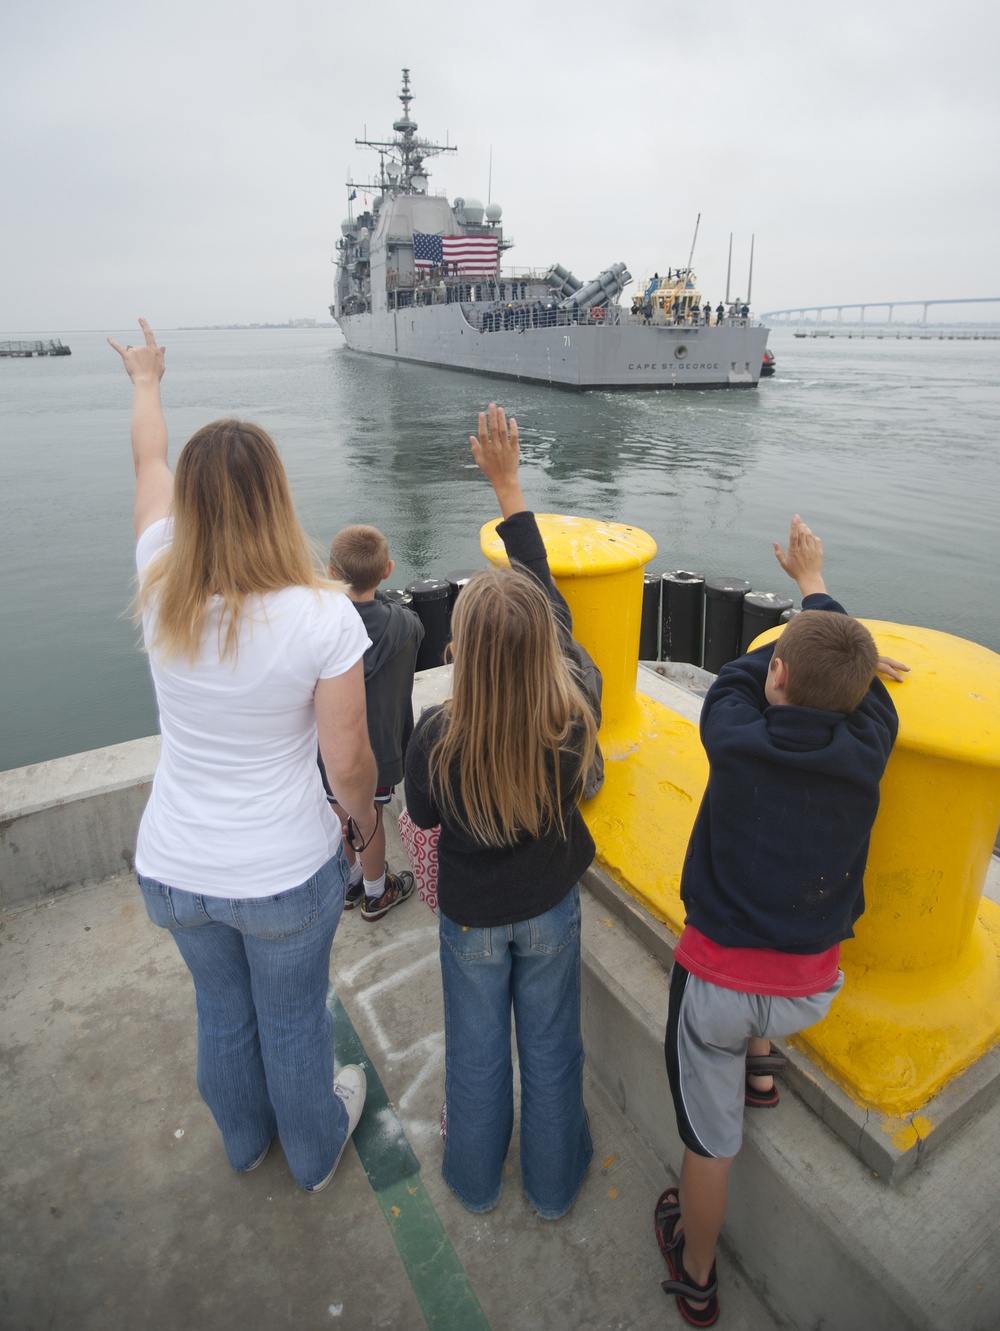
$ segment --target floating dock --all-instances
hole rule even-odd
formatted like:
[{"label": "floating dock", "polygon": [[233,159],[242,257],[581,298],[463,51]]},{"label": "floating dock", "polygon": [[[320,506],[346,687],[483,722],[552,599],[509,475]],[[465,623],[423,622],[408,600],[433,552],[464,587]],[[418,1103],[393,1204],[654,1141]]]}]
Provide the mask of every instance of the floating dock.
[{"label": "floating dock", "polygon": [[31,358],[45,356],[71,356],[71,349],[59,340],[50,339],[46,341],[41,340],[0,342],[0,358]]}]

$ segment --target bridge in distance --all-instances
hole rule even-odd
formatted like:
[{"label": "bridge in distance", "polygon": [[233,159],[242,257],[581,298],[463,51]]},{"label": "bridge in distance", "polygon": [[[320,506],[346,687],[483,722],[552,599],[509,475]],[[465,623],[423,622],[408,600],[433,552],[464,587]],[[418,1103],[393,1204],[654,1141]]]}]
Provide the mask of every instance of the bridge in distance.
[{"label": "bridge in distance", "polygon": [[782,310],[774,310],[763,313],[760,317],[762,321],[801,322],[810,317],[817,323],[823,323],[825,315],[835,314],[837,323],[843,323],[844,311],[859,311],[860,316],[856,321],[864,325],[868,310],[887,310],[886,324],[891,324],[894,310],[907,307],[922,307],[921,324],[926,325],[929,308],[939,306],[962,306],[988,304],[1000,305],[1000,296],[971,298],[880,301],[841,303],[809,304]]}]

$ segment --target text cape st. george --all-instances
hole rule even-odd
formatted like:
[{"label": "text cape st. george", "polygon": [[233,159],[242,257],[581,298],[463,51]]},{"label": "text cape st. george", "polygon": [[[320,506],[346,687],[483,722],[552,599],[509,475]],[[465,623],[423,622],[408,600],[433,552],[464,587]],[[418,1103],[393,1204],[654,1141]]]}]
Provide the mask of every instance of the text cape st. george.
[{"label": "text cape st. george", "polygon": [[496,236],[443,236],[414,232],[413,236],[415,269],[427,269],[447,264],[450,271],[471,274],[489,274],[495,271],[497,261],[498,245]]}]

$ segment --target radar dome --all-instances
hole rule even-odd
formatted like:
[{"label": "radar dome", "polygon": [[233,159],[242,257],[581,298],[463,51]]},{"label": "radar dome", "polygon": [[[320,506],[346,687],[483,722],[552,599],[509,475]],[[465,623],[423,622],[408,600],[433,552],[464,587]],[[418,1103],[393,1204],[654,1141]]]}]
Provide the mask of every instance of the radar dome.
[{"label": "radar dome", "polygon": [[482,202],[475,198],[467,198],[464,202],[464,211],[467,224],[474,226],[481,225],[484,211]]},{"label": "radar dome", "polygon": [[502,216],[502,208],[500,204],[496,202],[490,202],[485,209],[485,215],[488,222],[492,223],[496,223],[500,221]]},{"label": "radar dome", "polygon": [[351,218],[345,218],[341,223],[341,230],[343,235],[347,235],[353,232],[355,224]]}]

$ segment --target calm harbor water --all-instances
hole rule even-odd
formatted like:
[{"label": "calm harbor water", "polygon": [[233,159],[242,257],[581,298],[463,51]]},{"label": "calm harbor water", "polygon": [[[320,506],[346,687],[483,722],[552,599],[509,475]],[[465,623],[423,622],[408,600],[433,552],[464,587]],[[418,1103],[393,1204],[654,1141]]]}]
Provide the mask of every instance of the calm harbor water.
[{"label": "calm harbor water", "polygon": [[[757,591],[791,589],[771,554],[771,540],[786,538],[790,513],[798,510],[824,538],[828,584],[854,614],[940,628],[1000,651],[1000,341],[795,340],[788,330],[771,334],[779,372],[756,391],[583,396],[361,357],[347,352],[337,330],[157,331],[168,349],[164,396],[173,455],[195,427],[224,414],[256,419],[273,433],[285,458],[303,524],[321,547],[346,522],[369,521],[386,531],[397,566],[394,585],[480,563],[478,528],[494,514],[489,487],[470,462],[467,437],[480,407],[492,396],[519,418],[526,494],[538,511],[576,513],[630,523],[650,531],[660,548],[652,568],[748,577]],[[128,380],[100,333],[61,333],[72,348],[71,358],[0,362],[0,678],[3,682],[0,770],[152,733],[157,727],[151,689],[128,611],[133,565]],[[137,330],[110,330],[127,342]]]}]

